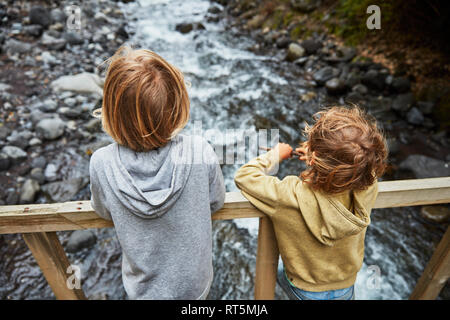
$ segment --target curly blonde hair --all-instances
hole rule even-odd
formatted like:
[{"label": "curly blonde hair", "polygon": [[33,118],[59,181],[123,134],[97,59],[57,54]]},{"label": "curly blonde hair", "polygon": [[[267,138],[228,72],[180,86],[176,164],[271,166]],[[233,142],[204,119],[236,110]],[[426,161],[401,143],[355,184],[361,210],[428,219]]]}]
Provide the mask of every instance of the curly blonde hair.
[{"label": "curly blonde hair", "polygon": [[377,125],[375,119],[366,113],[355,104],[350,107],[334,106],[314,114],[315,125],[311,126],[307,125],[304,131],[306,138],[308,168],[300,174],[303,181],[309,184],[311,188],[332,194],[343,192],[347,190],[364,190],[375,182],[377,178],[382,176],[386,168],[388,152],[385,137]]}]

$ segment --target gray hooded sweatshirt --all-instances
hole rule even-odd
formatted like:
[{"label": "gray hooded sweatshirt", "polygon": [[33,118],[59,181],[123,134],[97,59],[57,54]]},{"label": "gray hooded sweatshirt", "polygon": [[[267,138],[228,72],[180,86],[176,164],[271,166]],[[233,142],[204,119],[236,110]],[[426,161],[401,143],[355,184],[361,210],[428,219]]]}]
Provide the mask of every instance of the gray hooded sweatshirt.
[{"label": "gray hooded sweatshirt", "polygon": [[147,152],[135,152],[130,149],[114,143],[99,149],[92,155],[90,163],[91,193],[92,208],[102,217],[113,221],[118,239],[122,248],[122,276],[124,287],[130,299],[204,299],[208,293],[213,278],[212,257],[211,214],[222,207],[224,202],[225,190],[221,169],[215,152],[205,139],[194,136],[187,136],[179,134],[166,145],[158,149]]}]

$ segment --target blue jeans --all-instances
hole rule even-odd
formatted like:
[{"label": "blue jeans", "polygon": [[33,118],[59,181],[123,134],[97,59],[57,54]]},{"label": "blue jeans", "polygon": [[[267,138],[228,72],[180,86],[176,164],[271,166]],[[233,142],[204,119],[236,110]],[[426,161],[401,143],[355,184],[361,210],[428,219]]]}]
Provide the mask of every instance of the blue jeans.
[{"label": "blue jeans", "polygon": [[278,283],[291,300],[355,300],[354,290],[354,286],[349,287],[344,289],[331,290],[327,291],[317,292],[306,291],[298,288],[292,285],[287,278],[284,268],[283,264],[279,263],[277,278]]}]

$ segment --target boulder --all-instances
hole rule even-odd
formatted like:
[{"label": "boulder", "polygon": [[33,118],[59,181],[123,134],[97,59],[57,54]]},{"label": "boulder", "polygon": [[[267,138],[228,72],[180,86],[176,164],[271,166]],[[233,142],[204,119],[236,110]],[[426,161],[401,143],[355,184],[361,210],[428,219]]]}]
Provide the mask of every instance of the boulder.
[{"label": "boulder", "polygon": [[97,74],[84,72],[76,75],[63,76],[53,81],[51,84],[52,89],[56,91],[71,91],[81,93],[92,93],[97,95],[101,97],[103,94],[103,80]]},{"label": "boulder", "polygon": [[327,66],[327,67],[322,68],[313,74],[313,78],[318,84],[322,85],[326,83],[326,81],[327,81],[338,76],[340,72],[339,69]]},{"label": "boulder", "polygon": [[308,55],[314,54],[322,47],[322,43],[318,41],[312,39],[309,39],[302,41],[301,45],[305,50]]},{"label": "boulder", "polygon": [[406,117],[408,122],[414,125],[422,125],[425,119],[422,113],[418,108],[414,107],[413,107],[407,112]]},{"label": "boulder", "polygon": [[346,89],[346,86],[345,81],[339,78],[333,78],[327,81],[326,80],[325,86],[329,94],[334,95],[344,93]]},{"label": "boulder", "polygon": [[30,52],[32,48],[31,44],[10,38],[5,43],[3,47],[6,52],[10,55],[17,54],[21,54]]},{"label": "boulder", "polygon": [[371,69],[364,73],[362,77],[361,82],[368,87],[375,90],[381,90],[384,88],[385,84],[385,80],[387,76],[386,74],[381,73],[376,70],[372,69]]},{"label": "boulder", "polygon": [[320,6],[321,2],[321,0],[292,0],[290,1],[292,8],[293,8],[302,12],[308,13],[316,9]]},{"label": "boulder", "polygon": [[65,125],[64,121],[59,118],[50,118],[48,119],[44,119],[38,122],[36,126],[36,132],[42,137],[48,140],[53,140],[59,138],[64,132]]},{"label": "boulder", "polygon": [[419,179],[425,178],[440,177],[446,177],[450,176],[450,167],[449,163],[444,161],[433,158],[423,155],[414,154],[409,156],[399,164],[399,169],[404,170],[408,170],[413,172],[415,177]]},{"label": "boulder", "polygon": [[301,57],[305,54],[305,49],[301,46],[300,45],[295,43],[290,43],[292,44],[289,44],[287,53],[286,60],[291,62]]},{"label": "boulder", "polygon": [[62,181],[57,181],[49,183],[42,185],[41,189],[52,201],[57,202],[64,202],[72,200],[83,187],[88,183],[88,179],[80,177],[74,178]]},{"label": "boulder", "polygon": [[450,209],[448,206],[440,205],[431,205],[429,206],[423,206],[421,209],[421,216],[427,220],[437,223],[446,223],[450,221]]},{"label": "boulder", "polygon": [[14,146],[6,146],[2,148],[1,153],[5,154],[9,159],[11,163],[12,164],[16,164],[26,159],[27,158],[27,154],[25,151],[18,147]]},{"label": "boulder", "polygon": [[42,6],[37,5],[35,6],[34,6],[30,9],[29,14],[30,23],[33,24],[41,25],[42,27],[46,28],[51,25],[52,21],[52,17],[50,12],[46,8]]},{"label": "boulder", "polygon": [[33,179],[27,179],[23,185],[22,186],[20,196],[20,203],[23,204],[33,203],[35,198],[36,193],[40,190],[39,182]]},{"label": "boulder", "polygon": [[66,251],[70,253],[74,253],[82,249],[90,247],[96,243],[97,238],[93,231],[89,230],[77,230],[73,232],[72,233],[68,240],[66,247]]}]

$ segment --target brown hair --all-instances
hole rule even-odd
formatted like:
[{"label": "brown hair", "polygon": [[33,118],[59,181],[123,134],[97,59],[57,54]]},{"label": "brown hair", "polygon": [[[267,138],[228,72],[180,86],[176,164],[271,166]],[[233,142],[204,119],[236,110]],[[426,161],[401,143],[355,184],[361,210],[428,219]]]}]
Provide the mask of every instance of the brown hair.
[{"label": "brown hair", "polygon": [[105,131],[118,143],[138,152],[151,150],[165,145],[176,131],[183,129],[189,118],[190,104],[183,75],[180,71],[154,52],[147,50],[133,50],[129,47],[123,46],[107,61],[109,64],[103,90],[102,118]]},{"label": "brown hair", "polygon": [[375,119],[367,114],[354,104],[351,108],[335,106],[316,113],[313,117],[316,122],[312,127],[307,125],[304,132],[308,139],[306,143],[309,167],[301,174],[301,178],[314,189],[333,194],[349,190],[363,190],[374,183],[378,177],[382,176],[386,168],[387,150],[386,141],[381,131],[377,127]]}]

